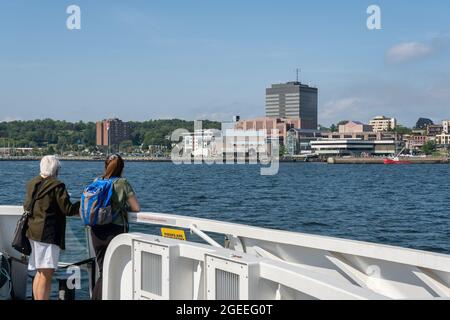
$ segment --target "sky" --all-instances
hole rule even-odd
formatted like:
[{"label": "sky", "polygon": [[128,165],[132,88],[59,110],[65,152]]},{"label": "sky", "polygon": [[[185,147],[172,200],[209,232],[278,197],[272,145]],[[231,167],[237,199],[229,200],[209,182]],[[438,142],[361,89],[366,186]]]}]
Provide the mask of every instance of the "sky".
[{"label": "sky", "polygon": [[[265,88],[271,84],[295,80],[295,68],[301,68],[300,81],[319,87],[319,123],[326,126],[341,120],[356,120],[366,122],[376,115],[395,116],[402,125],[413,126],[419,117],[428,117],[437,122],[450,117],[450,0],[413,1],[401,0],[292,1],[288,0],[150,0],[119,1],[115,0],[42,0],[38,1],[0,0],[0,121],[51,118],[72,121],[93,121],[109,117],[118,117],[126,121],[168,118],[230,120],[234,114],[246,119],[265,115]],[[81,8],[81,30],[70,30],[66,27],[67,7],[74,4]],[[381,8],[381,30],[368,30],[366,23],[368,6],[374,4]]]}]

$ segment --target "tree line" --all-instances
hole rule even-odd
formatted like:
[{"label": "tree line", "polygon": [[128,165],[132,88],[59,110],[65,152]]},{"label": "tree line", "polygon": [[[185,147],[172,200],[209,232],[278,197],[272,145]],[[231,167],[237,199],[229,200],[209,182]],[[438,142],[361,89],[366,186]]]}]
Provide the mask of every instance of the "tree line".
[{"label": "tree line", "polygon": [[[78,147],[88,148],[96,146],[96,128],[94,122],[72,122],[48,119],[39,120],[0,122],[0,148],[6,146],[18,148],[54,148],[57,150],[68,150]],[[177,119],[168,119],[166,120],[151,120],[140,122],[129,122],[131,129],[131,133],[130,140],[125,143],[135,146],[142,146],[144,149],[151,145],[158,145],[170,147],[170,142],[167,138],[173,131],[180,128],[184,128],[191,132],[194,130],[194,122]],[[206,120],[202,122],[204,129],[220,129],[221,125],[220,122]]]}]

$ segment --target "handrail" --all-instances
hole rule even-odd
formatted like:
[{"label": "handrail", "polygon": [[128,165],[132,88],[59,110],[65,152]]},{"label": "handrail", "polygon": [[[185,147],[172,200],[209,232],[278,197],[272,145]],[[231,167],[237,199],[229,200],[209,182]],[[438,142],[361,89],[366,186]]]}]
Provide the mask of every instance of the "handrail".
[{"label": "handrail", "polygon": [[376,259],[386,260],[392,262],[417,266],[446,272],[450,272],[450,255],[419,250],[399,247],[388,245],[316,235],[258,227],[201,218],[168,214],[148,212],[129,213],[129,221],[144,224],[169,226],[190,229],[190,226],[194,224],[198,229],[204,232],[210,232],[234,236],[246,239],[252,239],[315,249]]},{"label": "handrail", "polygon": [[[186,216],[149,212],[129,213],[129,221],[144,224],[168,226],[190,229],[193,224],[197,229],[203,232],[211,232],[238,237],[242,239],[264,241],[332,252],[383,260],[446,272],[450,272],[450,255],[398,247],[382,244],[378,244],[354,240],[350,240],[317,235],[313,235],[295,232],[270,229],[214,220]],[[20,216],[23,209],[19,206],[0,206],[0,215],[15,215]]]}]

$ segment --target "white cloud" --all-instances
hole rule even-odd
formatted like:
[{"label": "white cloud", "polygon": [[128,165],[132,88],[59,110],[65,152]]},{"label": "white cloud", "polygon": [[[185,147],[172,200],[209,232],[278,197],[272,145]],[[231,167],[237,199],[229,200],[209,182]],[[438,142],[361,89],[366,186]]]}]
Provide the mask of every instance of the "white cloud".
[{"label": "white cloud", "polygon": [[433,55],[437,51],[437,47],[433,45],[430,45],[418,42],[404,42],[396,45],[390,48],[387,52],[386,58],[387,62],[393,64],[402,63],[423,58]]},{"label": "white cloud", "polygon": [[366,123],[375,116],[380,115],[384,115],[392,117],[396,117],[401,124],[409,126],[413,126],[419,117],[426,117],[438,121],[441,119],[450,118],[450,74],[446,74],[439,76],[435,76],[435,80],[429,80],[427,84],[419,83],[407,83],[395,81],[387,81],[379,79],[372,79],[366,82],[363,81],[356,83],[341,91],[338,97],[325,100],[319,110],[319,123],[326,125],[337,122],[341,120],[358,120]]},{"label": "white cloud", "polygon": [[450,35],[447,33],[440,33],[433,36],[432,40],[428,43],[414,41],[412,42],[405,42],[397,44],[392,47],[387,51],[386,56],[386,61],[391,64],[398,64],[430,57],[444,50],[449,46],[450,42]]},{"label": "white cloud", "polygon": [[347,97],[341,99],[331,100],[325,103],[320,113],[320,121],[329,121],[352,120],[359,120],[354,118],[364,107],[365,103],[363,98],[357,97]]}]

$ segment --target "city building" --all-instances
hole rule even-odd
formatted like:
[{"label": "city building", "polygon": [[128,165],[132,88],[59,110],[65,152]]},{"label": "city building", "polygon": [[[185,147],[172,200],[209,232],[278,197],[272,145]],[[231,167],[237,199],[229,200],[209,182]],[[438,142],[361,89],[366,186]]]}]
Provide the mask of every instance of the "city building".
[{"label": "city building", "polygon": [[316,141],[317,139],[322,137],[322,132],[316,130],[306,129],[297,129],[293,128],[288,131],[286,139],[286,144],[285,144],[288,154],[292,156],[295,155],[308,154],[312,152],[311,145],[311,141]]},{"label": "city building", "polygon": [[97,146],[107,146],[115,148],[122,142],[131,138],[131,132],[129,124],[118,119],[105,119],[107,120],[100,121],[96,123],[96,142]]},{"label": "city building", "polygon": [[222,132],[215,129],[209,129],[205,130],[196,130],[192,133],[183,134],[183,155],[188,157],[192,156],[197,157],[215,157],[230,156],[234,158],[241,156],[256,156],[263,153],[270,154],[270,143],[265,130],[249,130],[227,129]]},{"label": "city building", "polygon": [[443,133],[443,125],[427,125],[426,134],[429,136],[435,136],[440,134]]},{"label": "city building", "polygon": [[427,135],[427,131],[426,127],[423,129],[413,129],[411,133],[414,135],[420,135],[425,136]]},{"label": "city building", "polygon": [[302,129],[317,129],[318,123],[318,89],[296,81],[282,84],[273,84],[271,87],[266,89],[266,116],[270,118],[288,118],[286,119],[298,118],[302,119]]},{"label": "city building", "polygon": [[218,155],[221,151],[221,143],[222,135],[220,131],[215,129],[209,129],[203,130],[196,130],[192,133],[190,133],[183,135],[183,139],[184,155],[188,155],[208,157]]},{"label": "city building", "polygon": [[442,123],[443,128],[443,132],[449,134],[450,134],[450,120],[444,120]]},{"label": "city building", "polygon": [[[268,138],[271,139],[279,139],[280,145],[284,145],[288,131],[293,128],[303,129],[303,119],[298,118],[286,119],[265,117],[267,118],[259,118],[246,120],[242,120],[238,121],[235,125],[235,129],[239,130],[250,131],[265,131]],[[279,130],[275,135],[272,130]]]},{"label": "city building", "polygon": [[426,142],[430,140],[430,139],[431,138],[426,135],[419,133],[421,134],[415,133],[417,134],[412,133],[414,134],[408,134],[403,136],[403,139],[405,143],[406,147],[406,149],[413,150],[418,150],[422,148]]},{"label": "city building", "polygon": [[271,155],[271,142],[265,130],[242,130],[236,129],[234,130],[227,130],[221,141],[221,154],[226,157],[238,157],[247,156],[256,158],[262,155]]},{"label": "city building", "polygon": [[364,154],[371,154],[374,149],[374,145],[372,141],[367,141],[360,139],[330,139],[322,138],[315,141],[311,141],[311,147],[314,153],[320,156],[332,156],[330,155],[339,156],[347,155],[358,156]]},{"label": "city building", "polygon": [[235,127],[236,123],[240,121],[240,116],[236,116],[238,115],[234,116],[233,117],[232,121],[226,121],[221,123],[221,128],[222,134],[224,134],[226,130],[231,130],[235,129]]},{"label": "city building", "polygon": [[358,121],[348,121],[344,123],[339,125],[339,133],[346,134],[362,133],[367,132],[373,132],[373,127],[370,125],[364,124]]},{"label": "city building", "polygon": [[339,132],[322,132],[322,137],[330,139],[358,139],[368,141],[402,141],[402,135],[394,132],[382,131],[374,131],[372,125],[364,124],[358,121],[348,121],[339,125]]},{"label": "city building", "polygon": [[438,146],[445,147],[450,147],[450,120],[445,120],[443,121],[442,122],[442,131],[441,133],[436,135],[435,137],[435,141]]},{"label": "city building", "polygon": [[435,136],[435,141],[438,146],[450,147],[450,133],[446,133],[444,132],[440,134]]},{"label": "city building", "polygon": [[383,140],[369,141],[358,138],[340,139],[335,139],[319,138],[318,140],[310,142],[312,150],[314,153],[320,156],[357,156],[368,155],[384,156],[396,154],[401,147],[402,144],[394,140]]},{"label": "city building", "polygon": [[375,140],[377,141],[373,141],[374,147],[373,153],[371,154],[378,156],[395,155],[399,152],[400,152],[404,145],[405,144],[401,141],[395,140]]},{"label": "city building", "polygon": [[382,132],[391,131],[396,128],[397,124],[397,120],[394,118],[390,118],[383,116],[378,116],[374,118],[368,123],[373,127],[373,132]]},{"label": "city building", "polygon": [[370,141],[383,140],[389,140],[402,141],[402,135],[397,133],[389,132],[379,132],[367,131],[365,132],[322,132],[322,137],[330,139],[358,139]]}]

